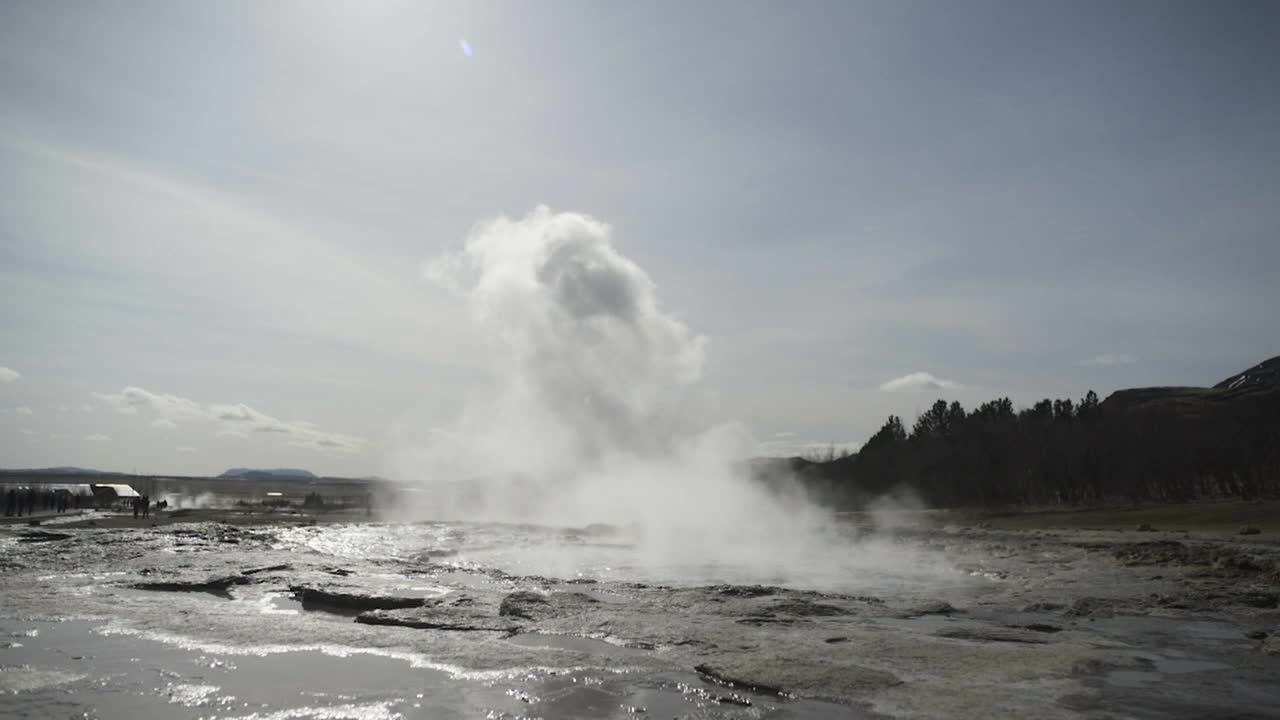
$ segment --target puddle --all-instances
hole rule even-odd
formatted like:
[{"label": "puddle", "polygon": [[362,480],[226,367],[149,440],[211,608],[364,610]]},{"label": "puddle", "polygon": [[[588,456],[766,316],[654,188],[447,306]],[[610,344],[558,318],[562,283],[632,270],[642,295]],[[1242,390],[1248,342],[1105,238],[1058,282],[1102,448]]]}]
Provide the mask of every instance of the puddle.
[{"label": "puddle", "polygon": [[526,633],[510,638],[508,642],[526,647],[545,648],[553,648],[611,656],[629,656],[644,655],[645,651],[613,644],[603,640],[570,635],[562,635],[539,633]]},{"label": "puddle", "polygon": [[[72,621],[60,623],[0,623],[0,633],[23,637],[23,647],[0,649],[1,676],[9,685],[0,685],[0,717],[70,717],[199,720],[206,718],[292,718],[380,720],[486,717],[626,718],[633,717],[694,717],[711,719],[784,718],[803,720],[870,717],[864,710],[824,702],[782,699],[732,691],[680,673],[644,675],[606,667],[550,673],[530,668],[499,677],[469,678],[383,654],[329,653],[303,647],[287,652],[256,653],[249,647],[219,651],[211,647],[188,647],[128,633],[103,633],[95,623]],[[596,640],[567,636],[525,635],[513,642],[623,655],[637,652]]]}]

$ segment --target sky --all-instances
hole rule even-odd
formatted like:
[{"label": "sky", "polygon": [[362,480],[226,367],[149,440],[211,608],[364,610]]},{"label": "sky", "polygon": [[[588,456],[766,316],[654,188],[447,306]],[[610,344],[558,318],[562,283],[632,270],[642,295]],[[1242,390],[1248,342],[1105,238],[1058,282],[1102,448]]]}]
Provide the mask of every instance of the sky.
[{"label": "sky", "polygon": [[1006,395],[1017,405],[1141,385],[1210,385],[1280,351],[1280,6],[1269,2],[650,2],[49,2],[0,3],[0,467],[70,465],[157,474],[207,474],[233,467],[300,467],[344,477],[389,473],[389,460],[449,425],[493,380],[492,348],[456,293],[431,279],[432,262],[457,250],[480,224],[547,206],[607,223],[613,247],[649,275],[662,310],[705,339],[701,379],[691,391],[709,419],[742,423],[767,455],[857,446],[894,413],[910,420],[939,396],[971,405]]}]

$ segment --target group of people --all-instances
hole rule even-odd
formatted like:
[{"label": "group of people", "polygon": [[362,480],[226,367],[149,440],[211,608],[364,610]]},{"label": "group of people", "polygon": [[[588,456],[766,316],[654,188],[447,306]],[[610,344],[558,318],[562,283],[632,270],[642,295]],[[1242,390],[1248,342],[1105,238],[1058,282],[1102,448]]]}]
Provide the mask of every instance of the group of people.
[{"label": "group of people", "polygon": [[79,509],[80,505],[80,496],[64,490],[38,490],[33,487],[23,489],[10,487],[4,494],[4,516],[8,517],[28,515],[33,514],[37,509],[46,510],[54,510],[58,513],[63,513],[72,508]]},{"label": "group of people", "polygon": [[151,504],[149,495],[142,495],[134,498],[132,502],[133,518],[138,519],[140,512],[143,519],[149,517]]}]

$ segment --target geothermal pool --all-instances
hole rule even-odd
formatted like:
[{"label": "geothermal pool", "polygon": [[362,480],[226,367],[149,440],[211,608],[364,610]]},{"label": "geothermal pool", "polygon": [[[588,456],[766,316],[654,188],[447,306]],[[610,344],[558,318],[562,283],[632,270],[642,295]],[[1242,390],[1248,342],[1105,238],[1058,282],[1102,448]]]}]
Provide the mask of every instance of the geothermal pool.
[{"label": "geothermal pool", "polygon": [[1276,547],[1221,539],[1110,532],[1018,533],[965,528],[918,528],[871,534],[853,525],[798,554],[749,545],[706,552],[696,537],[655,539],[633,530],[603,526],[567,528],[489,523],[230,524],[199,522],[124,528],[51,526],[43,536],[15,526],[0,530],[0,716],[40,718],[264,718],[633,717],[734,718],[902,717],[1274,717],[1280,704],[1280,657],[1267,653],[1267,636],[1279,626],[1274,580],[1260,569],[1276,559]]}]

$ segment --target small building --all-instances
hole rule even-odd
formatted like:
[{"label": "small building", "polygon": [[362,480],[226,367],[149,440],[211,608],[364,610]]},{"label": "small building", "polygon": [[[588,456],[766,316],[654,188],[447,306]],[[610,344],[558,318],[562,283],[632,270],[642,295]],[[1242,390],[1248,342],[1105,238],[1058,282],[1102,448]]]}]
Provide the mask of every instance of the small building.
[{"label": "small building", "polygon": [[131,502],[135,499],[142,496],[128,484],[118,483],[100,483],[93,485],[92,491],[95,499],[95,504],[99,507],[114,507],[127,502]]}]

